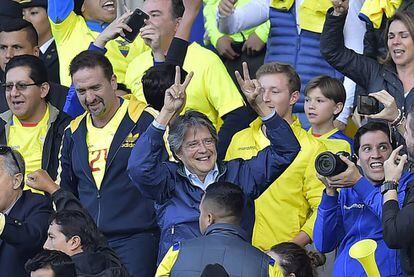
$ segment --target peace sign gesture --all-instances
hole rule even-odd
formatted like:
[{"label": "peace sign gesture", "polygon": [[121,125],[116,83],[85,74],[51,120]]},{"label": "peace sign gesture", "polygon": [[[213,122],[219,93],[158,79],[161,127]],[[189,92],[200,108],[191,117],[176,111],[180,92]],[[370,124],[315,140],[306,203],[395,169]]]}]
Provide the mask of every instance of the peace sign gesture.
[{"label": "peace sign gesture", "polygon": [[171,87],[167,89],[165,93],[164,104],[163,109],[170,114],[179,114],[182,110],[185,105],[186,95],[186,89],[190,82],[193,76],[193,72],[190,72],[186,77],[183,83],[181,85],[181,70],[179,66],[176,66],[175,82]]},{"label": "peace sign gesture", "polygon": [[272,112],[272,111],[265,103],[263,99],[263,95],[265,90],[261,85],[258,80],[254,79],[250,79],[249,71],[247,63],[243,61],[242,67],[243,65],[243,79],[237,70],[235,73],[237,80],[242,91],[246,97],[247,100],[250,105],[256,112],[259,116],[264,117]]}]

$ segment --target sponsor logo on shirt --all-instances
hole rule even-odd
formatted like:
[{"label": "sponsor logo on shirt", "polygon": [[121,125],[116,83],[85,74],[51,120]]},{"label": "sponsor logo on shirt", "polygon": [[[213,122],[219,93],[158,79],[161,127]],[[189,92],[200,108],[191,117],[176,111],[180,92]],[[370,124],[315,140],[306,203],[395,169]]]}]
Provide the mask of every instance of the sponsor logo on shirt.
[{"label": "sponsor logo on shirt", "polygon": [[121,147],[128,148],[133,148],[135,145],[135,143],[139,136],[139,133],[138,133],[134,135],[131,133],[130,133],[125,140]]},{"label": "sponsor logo on shirt", "polygon": [[358,209],[363,209],[365,205],[366,204],[361,204],[355,203],[350,206],[345,205],[343,206],[345,210]]}]

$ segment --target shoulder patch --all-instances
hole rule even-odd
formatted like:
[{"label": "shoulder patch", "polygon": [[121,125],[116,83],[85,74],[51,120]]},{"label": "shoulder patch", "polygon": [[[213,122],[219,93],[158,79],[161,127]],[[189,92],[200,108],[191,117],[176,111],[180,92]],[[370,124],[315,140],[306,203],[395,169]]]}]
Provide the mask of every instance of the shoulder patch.
[{"label": "shoulder patch", "polygon": [[81,115],[77,117],[70,122],[70,127],[73,134],[79,126],[82,120],[86,117],[87,113],[88,112],[86,112]]},{"label": "shoulder patch", "polygon": [[180,248],[180,244],[181,243],[177,242],[173,244],[172,250],[174,251],[178,251]]},{"label": "shoulder patch", "polygon": [[272,257],[269,261],[269,265],[273,267],[275,265],[275,261]]}]

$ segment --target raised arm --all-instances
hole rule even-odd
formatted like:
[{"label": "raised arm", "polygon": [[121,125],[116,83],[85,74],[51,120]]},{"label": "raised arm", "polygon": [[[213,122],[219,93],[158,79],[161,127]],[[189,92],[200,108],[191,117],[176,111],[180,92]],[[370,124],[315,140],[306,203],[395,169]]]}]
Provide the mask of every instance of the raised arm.
[{"label": "raised arm", "polygon": [[221,0],[219,6],[217,17],[217,23],[219,31],[226,34],[233,34],[259,25],[266,21],[269,17],[270,0],[253,0],[249,3],[239,8],[235,8],[235,0]]}]

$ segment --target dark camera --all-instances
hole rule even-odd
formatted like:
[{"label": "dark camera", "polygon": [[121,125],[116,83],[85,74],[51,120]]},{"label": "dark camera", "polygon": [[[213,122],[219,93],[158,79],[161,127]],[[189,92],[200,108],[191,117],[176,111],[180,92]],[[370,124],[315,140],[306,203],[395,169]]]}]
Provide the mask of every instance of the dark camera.
[{"label": "dark camera", "polygon": [[329,151],[327,151],[318,155],[315,161],[315,168],[317,173],[325,177],[334,176],[339,174],[345,171],[349,167],[345,162],[341,160],[340,156],[345,156],[351,161],[355,163],[355,159],[348,153],[344,151],[339,152],[335,154]]},{"label": "dark camera", "polygon": [[376,114],[380,112],[380,108],[379,101],[373,97],[372,96],[364,95],[359,95],[358,97],[358,101],[357,105],[358,113],[364,115],[369,115]]},{"label": "dark camera", "polygon": [[141,10],[137,8],[133,13],[127,20],[126,23],[132,30],[132,32],[124,31],[125,34],[124,39],[129,42],[132,43],[138,35],[140,30],[145,24],[145,20],[149,19],[149,17],[146,13]]}]

